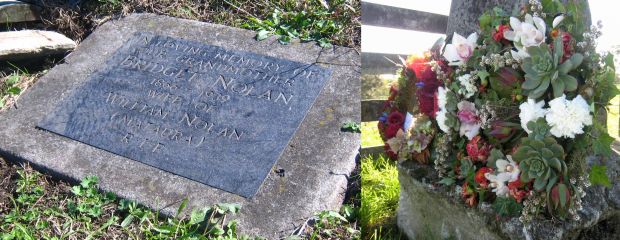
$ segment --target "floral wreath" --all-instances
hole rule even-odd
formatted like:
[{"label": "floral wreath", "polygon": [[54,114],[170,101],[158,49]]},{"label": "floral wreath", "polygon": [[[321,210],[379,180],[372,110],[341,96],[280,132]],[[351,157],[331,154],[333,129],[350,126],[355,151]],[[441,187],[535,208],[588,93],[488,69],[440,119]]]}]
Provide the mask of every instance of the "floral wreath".
[{"label": "floral wreath", "polygon": [[432,163],[441,179],[438,183],[460,187],[461,196],[467,205],[474,206],[481,202],[491,203],[500,216],[519,216],[522,222],[531,221],[535,216],[578,220],[585,189],[592,184],[610,185],[605,166],[586,164],[586,157],[592,153],[602,157],[610,156],[613,138],[608,135],[606,127],[595,118],[603,115],[609,101],[620,92],[614,84],[615,74],[612,54],[600,54],[595,51],[596,40],[601,34],[601,25],[589,27],[584,25],[582,6],[572,2],[565,5],[556,0],[539,1],[531,0],[513,17],[497,7],[480,16],[480,34],[472,33],[466,38],[455,32],[450,44],[444,44],[442,38],[424,56],[411,56],[403,62],[398,82],[392,86],[378,124],[388,157],[402,161],[413,159],[424,164]]}]

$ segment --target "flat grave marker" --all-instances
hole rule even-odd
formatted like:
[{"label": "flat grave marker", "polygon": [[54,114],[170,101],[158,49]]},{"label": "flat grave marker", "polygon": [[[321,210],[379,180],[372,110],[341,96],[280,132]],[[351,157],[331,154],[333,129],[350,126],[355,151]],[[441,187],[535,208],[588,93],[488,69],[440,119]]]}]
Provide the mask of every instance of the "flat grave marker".
[{"label": "flat grave marker", "polygon": [[253,53],[231,50],[216,46],[140,32],[130,38],[107,62],[103,69],[90,76],[88,80],[60,104],[38,126],[67,137],[208,185],[246,197],[252,197],[258,190],[265,177],[279,157],[323,87],[330,74],[329,70],[313,64],[306,64]]}]

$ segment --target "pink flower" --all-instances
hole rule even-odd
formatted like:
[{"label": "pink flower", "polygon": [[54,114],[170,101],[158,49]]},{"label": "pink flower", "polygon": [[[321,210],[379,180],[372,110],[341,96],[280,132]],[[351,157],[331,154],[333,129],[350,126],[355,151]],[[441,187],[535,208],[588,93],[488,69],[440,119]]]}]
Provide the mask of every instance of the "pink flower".
[{"label": "pink flower", "polygon": [[477,116],[475,112],[464,110],[465,111],[460,111],[458,112],[458,116],[459,120],[463,123],[468,123],[466,124],[474,123],[478,122],[480,120],[478,116]]},{"label": "pink flower", "polygon": [[459,131],[460,135],[465,136],[471,141],[475,136],[479,134],[479,132],[481,125],[480,119],[478,115],[478,112],[475,107],[474,103],[467,101],[462,101],[457,104],[458,110],[457,115],[461,123]]}]

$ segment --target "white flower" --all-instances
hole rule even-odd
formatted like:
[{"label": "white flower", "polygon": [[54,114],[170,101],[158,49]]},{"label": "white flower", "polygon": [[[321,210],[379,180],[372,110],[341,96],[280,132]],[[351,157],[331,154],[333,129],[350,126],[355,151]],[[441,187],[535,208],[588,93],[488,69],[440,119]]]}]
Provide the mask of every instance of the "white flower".
[{"label": "white flower", "polygon": [[463,75],[458,77],[457,79],[459,82],[461,86],[461,88],[459,88],[458,93],[462,95],[466,98],[470,98],[472,96],[476,93],[478,89],[475,85],[475,78],[474,78],[469,74],[465,74]]},{"label": "white flower", "polygon": [[527,127],[527,123],[529,122],[545,116],[548,110],[543,109],[545,102],[543,101],[537,102],[533,99],[528,99],[528,101],[523,103],[519,107],[520,111],[519,116],[521,123],[522,128],[529,134],[532,132]]},{"label": "white flower", "polygon": [[561,23],[564,19],[565,18],[563,14],[561,14],[554,18],[553,22],[552,23],[552,27],[555,28]]},{"label": "white flower", "polygon": [[520,170],[518,165],[517,163],[513,161],[512,156],[508,155],[506,156],[507,160],[501,159],[497,160],[496,163],[497,168],[500,173],[505,173],[510,177],[507,182],[513,182],[519,179]]},{"label": "white flower", "polygon": [[472,55],[474,50],[477,46],[476,42],[478,38],[477,33],[473,33],[468,36],[467,39],[455,32],[454,33],[452,39],[452,43],[446,45],[444,54],[442,55],[449,61],[449,65],[458,66],[464,64]]},{"label": "white flower", "polygon": [[443,133],[448,133],[450,129],[449,128],[445,123],[445,122],[447,118],[446,114],[448,114],[448,112],[444,109],[442,109],[436,113],[436,120],[439,127],[441,131],[445,132]]},{"label": "white flower", "polygon": [[572,100],[566,100],[566,96],[564,95],[549,102],[550,107],[546,116],[546,120],[551,128],[550,133],[556,137],[563,137],[574,138],[576,134],[583,134],[583,127],[592,124],[592,115],[591,117],[588,103],[579,95]]},{"label": "white flower", "polygon": [[446,114],[448,114],[447,110],[445,109],[446,103],[447,105],[446,92],[449,91],[442,87],[439,87],[437,90],[438,108],[440,109],[436,114],[436,120],[440,129],[441,130],[446,133],[447,133],[449,132],[449,128],[445,123],[447,117]]},{"label": "white flower", "polygon": [[502,197],[508,197],[509,195],[509,189],[506,184],[506,183],[510,178],[510,174],[504,173],[500,173],[496,175],[489,173],[485,173],[485,178],[489,180],[490,182],[489,186],[494,189],[491,191],[495,192],[497,196]]},{"label": "white flower", "polygon": [[514,17],[510,17],[510,24],[512,31],[508,31],[504,32],[504,37],[509,40],[514,42],[516,47],[519,49],[522,47],[526,47],[537,46],[545,41],[545,36],[546,26],[543,19],[537,17],[533,17],[529,14],[526,14],[524,23],[518,19]]},{"label": "white flower", "polygon": [[439,86],[441,87],[438,87],[437,92],[438,106],[440,109],[444,109],[447,103],[447,101],[446,94],[448,90],[447,90],[443,87]]},{"label": "white flower", "polygon": [[512,58],[514,58],[516,60],[521,61],[526,58],[530,57],[530,55],[524,50],[526,49],[521,48],[520,49],[516,49],[519,51],[510,50]]}]

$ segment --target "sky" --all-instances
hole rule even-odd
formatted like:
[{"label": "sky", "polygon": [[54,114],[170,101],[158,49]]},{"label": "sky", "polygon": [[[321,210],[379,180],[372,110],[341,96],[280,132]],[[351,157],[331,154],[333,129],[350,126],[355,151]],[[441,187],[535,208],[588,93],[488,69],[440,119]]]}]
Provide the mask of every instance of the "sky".
[{"label": "sky", "polygon": [[[434,42],[443,35],[437,34],[380,27],[368,26],[362,25],[362,52],[368,52],[389,53],[406,55],[420,53],[431,47]],[[593,25],[599,20],[603,22],[602,34],[598,42],[598,51],[609,51],[611,46],[620,45],[620,19],[613,16],[617,14],[617,7],[610,7],[609,4],[614,1],[604,0],[589,0],[591,11]],[[362,0],[364,2],[368,2],[434,13],[446,15],[449,15],[451,0]]]}]

